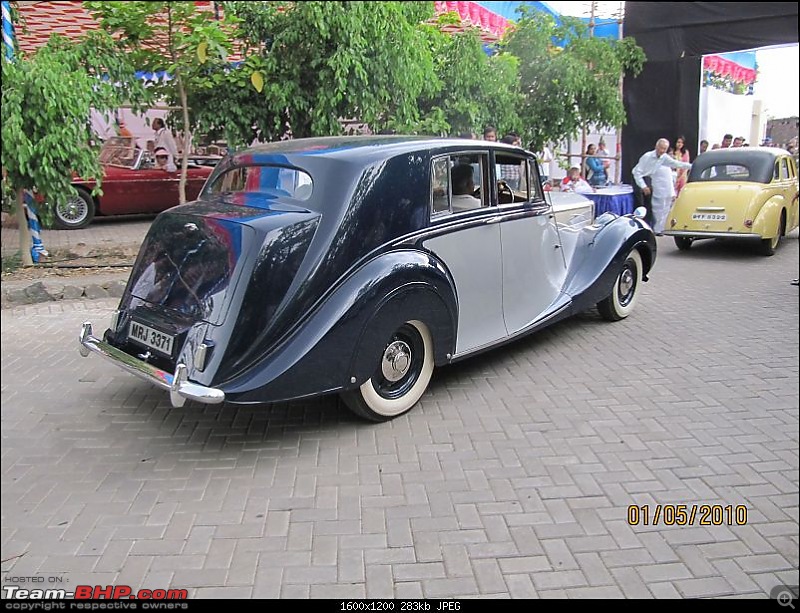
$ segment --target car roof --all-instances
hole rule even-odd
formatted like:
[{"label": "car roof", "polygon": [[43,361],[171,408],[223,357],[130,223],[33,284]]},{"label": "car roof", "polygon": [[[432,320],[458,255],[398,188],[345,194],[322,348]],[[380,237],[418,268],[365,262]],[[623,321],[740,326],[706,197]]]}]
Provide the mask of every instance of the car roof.
[{"label": "car roof", "polygon": [[257,145],[235,153],[233,162],[237,165],[244,164],[275,163],[276,157],[285,156],[291,158],[310,156],[336,159],[364,163],[369,163],[401,155],[433,149],[451,148],[458,149],[494,149],[520,152],[520,148],[502,143],[449,137],[379,135],[377,136],[345,136],[302,138]]},{"label": "car roof", "polygon": [[738,162],[745,163],[749,160],[764,160],[765,158],[774,159],[783,156],[790,156],[789,152],[783,149],[774,147],[738,147],[736,148],[730,148],[709,150],[699,155],[696,161],[702,159],[703,164],[711,165],[717,163],[733,163]]}]

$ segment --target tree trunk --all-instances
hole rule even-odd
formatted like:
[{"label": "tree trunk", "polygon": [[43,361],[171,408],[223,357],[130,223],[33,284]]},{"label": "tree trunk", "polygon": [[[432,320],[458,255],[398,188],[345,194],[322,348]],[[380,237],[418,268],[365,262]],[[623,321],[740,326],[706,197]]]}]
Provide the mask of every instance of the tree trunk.
[{"label": "tree trunk", "polygon": [[23,266],[33,266],[33,261],[31,252],[32,240],[24,207],[24,189],[18,189],[16,203],[20,251]]},{"label": "tree trunk", "polygon": [[180,179],[179,184],[179,203],[183,205],[186,201],[186,187],[188,170],[188,162],[189,150],[192,138],[190,127],[187,95],[181,77],[180,72],[177,72],[177,82],[182,109],[183,117],[183,142]]}]

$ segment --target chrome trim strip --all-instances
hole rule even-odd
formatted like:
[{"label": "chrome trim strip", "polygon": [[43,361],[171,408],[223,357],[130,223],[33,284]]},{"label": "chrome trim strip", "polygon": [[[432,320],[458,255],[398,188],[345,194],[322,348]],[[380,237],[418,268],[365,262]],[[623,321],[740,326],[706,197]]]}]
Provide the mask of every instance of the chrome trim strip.
[{"label": "chrome trim strip", "polygon": [[225,400],[225,393],[221,390],[200,385],[188,380],[187,367],[183,364],[178,364],[175,373],[171,374],[135,358],[92,335],[92,322],[83,322],[79,338],[79,353],[86,358],[92,351],[126,371],[146,381],[170,392],[171,404],[177,408],[183,406],[186,399],[193,400],[207,404],[219,404]]},{"label": "chrome trim strip", "polygon": [[712,207],[708,206],[710,207],[698,207],[694,210],[699,211],[711,211],[716,212],[721,211],[725,211],[725,207]]},{"label": "chrome trim strip", "polygon": [[676,230],[665,230],[664,234],[670,236],[683,236],[701,239],[704,238],[721,238],[762,239],[761,235],[755,234],[750,234],[727,232],[680,231]]}]

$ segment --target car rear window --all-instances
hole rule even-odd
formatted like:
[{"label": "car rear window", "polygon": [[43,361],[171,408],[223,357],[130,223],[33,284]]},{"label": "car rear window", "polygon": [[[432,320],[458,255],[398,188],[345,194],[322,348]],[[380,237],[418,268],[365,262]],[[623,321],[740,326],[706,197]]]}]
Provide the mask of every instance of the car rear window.
[{"label": "car rear window", "polygon": [[265,165],[256,166],[244,166],[232,168],[220,175],[216,179],[205,192],[212,194],[244,192],[251,193],[260,193],[275,196],[283,196],[305,201],[311,196],[313,189],[313,181],[309,174],[299,169],[288,167]]},{"label": "car rear window", "polygon": [[689,173],[689,182],[746,182],[769,183],[772,178],[772,169],[773,165],[772,158],[765,156],[749,156],[744,160],[740,155],[738,159],[730,159],[734,156],[714,156],[702,154],[695,160]]}]

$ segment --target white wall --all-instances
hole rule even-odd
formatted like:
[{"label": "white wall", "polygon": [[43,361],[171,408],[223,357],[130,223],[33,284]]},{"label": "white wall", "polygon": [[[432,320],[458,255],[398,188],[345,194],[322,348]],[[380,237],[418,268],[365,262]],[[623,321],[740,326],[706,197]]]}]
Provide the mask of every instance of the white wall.
[{"label": "white wall", "polygon": [[[156,108],[147,110],[143,115],[134,114],[130,109],[122,108],[117,111],[119,118],[131,132],[136,139],[136,143],[140,148],[145,149],[148,141],[154,138],[154,131],[148,124],[152,125],[152,119],[159,117],[165,120],[168,110]],[[105,116],[92,109],[91,114],[91,121],[94,132],[103,140],[117,135],[115,122],[113,113]],[[169,126],[176,133],[174,126]]]},{"label": "white wall", "polygon": [[700,140],[708,140],[710,149],[715,143],[720,143],[727,132],[735,137],[742,136],[753,146],[760,145],[760,142],[750,142],[754,100],[753,96],[733,94],[709,87],[701,87],[699,105],[699,134],[697,143],[693,146],[698,146]]}]

